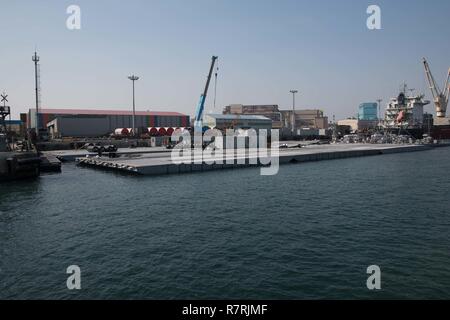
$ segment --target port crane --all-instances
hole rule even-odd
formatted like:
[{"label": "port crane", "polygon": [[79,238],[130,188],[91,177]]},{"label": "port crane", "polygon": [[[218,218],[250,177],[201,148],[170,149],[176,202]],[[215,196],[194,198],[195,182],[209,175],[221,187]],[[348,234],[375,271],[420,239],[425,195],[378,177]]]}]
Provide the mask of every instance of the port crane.
[{"label": "port crane", "polygon": [[197,132],[202,132],[203,128],[203,120],[202,122],[204,108],[207,95],[212,75],[215,64],[218,58],[217,56],[212,56],[212,59],[210,68],[205,88],[203,93],[201,94],[199,103],[198,104],[195,115],[194,131]]},{"label": "port crane", "polygon": [[450,80],[450,68],[448,71],[447,78],[442,91],[439,88],[432,74],[427,60],[423,57],[423,62],[427,79],[432,93],[433,99],[436,109],[436,117],[440,118],[444,118],[446,115],[446,111],[449,99],[450,89],[449,78]]}]

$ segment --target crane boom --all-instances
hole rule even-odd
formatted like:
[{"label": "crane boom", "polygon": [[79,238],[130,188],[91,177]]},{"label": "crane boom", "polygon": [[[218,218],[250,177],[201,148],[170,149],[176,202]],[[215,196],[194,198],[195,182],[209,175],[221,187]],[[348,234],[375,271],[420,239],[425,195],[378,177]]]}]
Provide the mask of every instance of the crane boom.
[{"label": "crane boom", "polygon": [[216,56],[212,56],[212,59],[211,64],[204,91],[201,95],[200,98],[196,111],[195,116],[194,130],[197,132],[201,132],[203,127],[202,117],[205,103],[209,87],[212,75],[216,61],[219,58]]},{"label": "crane boom", "polygon": [[440,90],[432,74],[427,60],[423,57],[423,61],[425,72],[429,85],[433,98],[434,103],[436,108],[436,115],[439,119],[445,117],[449,98],[449,93],[450,87],[449,89],[450,69],[447,77],[443,91]]},{"label": "crane boom", "polygon": [[446,88],[444,92],[445,98],[446,96],[446,101],[448,102],[450,94],[450,82],[449,84],[450,78],[450,69],[449,67],[446,83]]},{"label": "crane boom", "polygon": [[423,57],[423,62],[427,79],[429,84],[429,87],[432,93],[432,95],[434,99],[438,97],[439,95],[439,90],[432,74],[428,63],[426,59],[424,58]]}]

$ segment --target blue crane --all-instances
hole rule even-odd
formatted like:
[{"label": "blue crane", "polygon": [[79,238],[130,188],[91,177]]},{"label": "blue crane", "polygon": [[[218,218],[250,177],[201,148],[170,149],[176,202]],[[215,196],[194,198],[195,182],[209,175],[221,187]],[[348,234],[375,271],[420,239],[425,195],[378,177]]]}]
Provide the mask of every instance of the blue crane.
[{"label": "blue crane", "polygon": [[194,131],[197,132],[202,132],[203,128],[203,123],[202,119],[203,115],[204,107],[211,78],[215,63],[218,58],[217,56],[212,56],[212,60],[211,65],[207,79],[206,85],[203,93],[200,97],[200,100],[197,107],[195,115]]}]

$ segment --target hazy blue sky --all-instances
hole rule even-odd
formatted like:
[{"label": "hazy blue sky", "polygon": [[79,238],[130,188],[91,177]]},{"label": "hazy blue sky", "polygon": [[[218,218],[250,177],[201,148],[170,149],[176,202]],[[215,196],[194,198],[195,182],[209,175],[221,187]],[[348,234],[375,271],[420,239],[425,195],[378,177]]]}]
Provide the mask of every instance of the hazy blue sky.
[{"label": "hazy blue sky", "polygon": [[[70,0],[11,1],[0,0],[0,38],[2,42],[0,53],[0,90],[7,89],[15,115],[34,106],[34,77],[31,57],[36,44],[41,57],[42,95],[43,106],[53,108],[93,108],[128,109],[131,101],[131,84],[126,76],[133,72],[142,77],[137,83],[137,110],[169,110],[193,114],[208,71],[211,55],[218,55],[220,69],[216,112],[229,103],[258,104],[278,104],[283,108],[291,108],[290,89],[294,88],[300,91],[297,101],[298,108],[322,108],[331,119],[333,113],[339,118],[355,115],[359,103],[381,98],[385,101],[398,93],[398,88],[403,81],[430,97],[421,63],[421,56],[427,56],[435,76],[441,86],[450,63],[450,37],[449,26],[450,0],[370,0],[309,1],[291,0],[172,0],[156,1]],[[72,4],[80,5],[82,12],[82,30],[72,32],[66,28],[66,8]],[[366,26],[366,9],[369,4],[378,4],[382,11],[382,30],[369,31]],[[212,110],[212,89],[206,110]]]}]

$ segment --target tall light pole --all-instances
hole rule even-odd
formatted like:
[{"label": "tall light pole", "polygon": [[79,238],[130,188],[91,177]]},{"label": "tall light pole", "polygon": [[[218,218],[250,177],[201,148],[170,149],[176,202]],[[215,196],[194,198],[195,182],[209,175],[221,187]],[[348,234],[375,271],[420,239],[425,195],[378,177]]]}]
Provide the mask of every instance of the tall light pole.
[{"label": "tall light pole", "polygon": [[296,119],[295,110],[295,94],[299,93],[298,92],[298,90],[290,90],[290,94],[291,92],[293,96],[293,105],[292,122],[292,131],[293,137],[295,134],[295,123]]},{"label": "tall light pole", "polygon": [[39,138],[39,131],[40,127],[39,120],[39,96],[38,73],[38,63],[40,60],[39,56],[38,56],[36,50],[34,54],[32,57],[32,61],[34,62],[35,68],[35,89],[36,117],[36,129],[37,135]]},{"label": "tall light pole", "polygon": [[134,75],[132,75],[127,78],[132,81],[133,85],[132,84],[133,92],[133,107],[132,122],[133,136],[137,135],[136,134],[135,119],[135,81],[139,80],[139,77]]}]

